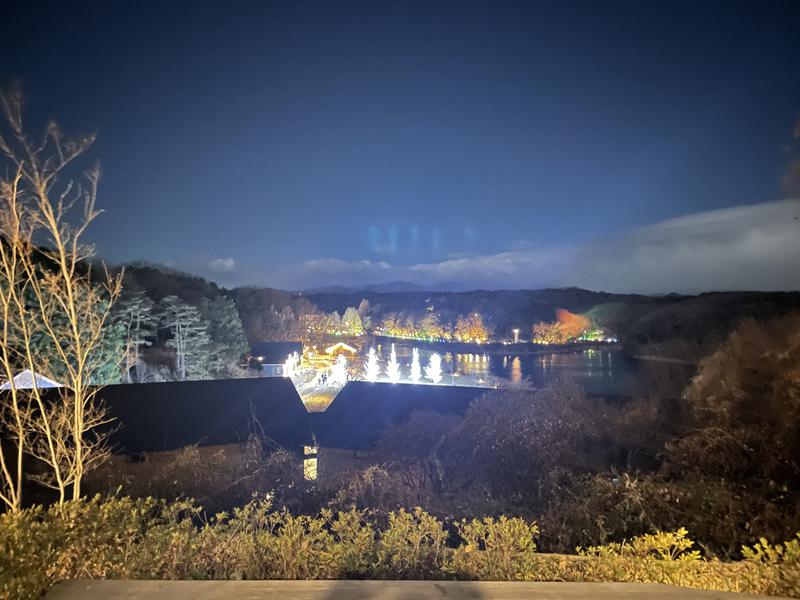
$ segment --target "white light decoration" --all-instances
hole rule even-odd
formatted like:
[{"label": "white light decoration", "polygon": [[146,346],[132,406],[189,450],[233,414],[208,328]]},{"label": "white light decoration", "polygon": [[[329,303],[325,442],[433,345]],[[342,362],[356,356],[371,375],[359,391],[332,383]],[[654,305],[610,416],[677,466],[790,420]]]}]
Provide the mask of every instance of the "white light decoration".
[{"label": "white light decoration", "polygon": [[428,366],[426,366],[425,371],[426,377],[431,380],[434,384],[438,384],[442,380],[441,367],[441,356],[437,353],[433,353],[430,357]]},{"label": "white light decoration", "polygon": [[378,358],[374,348],[370,348],[367,359],[365,363],[365,370],[366,380],[370,382],[375,382],[378,377],[380,369],[378,362]]},{"label": "white light decoration", "polygon": [[387,364],[386,371],[389,378],[392,383],[397,383],[400,379],[400,367],[397,361],[396,353],[394,344],[392,344],[391,349],[390,358]]},{"label": "white light decoration", "polygon": [[418,349],[413,347],[412,356],[412,361],[410,374],[410,378],[412,383],[416,383],[420,380],[421,376],[421,370],[420,366]]},{"label": "white light decoration", "polygon": [[343,355],[339,355],[335,363],[331,368],[331,378],[334,384],[344,385],[347,381],[347,361]]},{"label": "white light decoration", "polygon": [[288,356],[283,366],[284,366],[283,373],[284,377],[292,377],[297,373],[300,361],[298,353],[294,352]]}]

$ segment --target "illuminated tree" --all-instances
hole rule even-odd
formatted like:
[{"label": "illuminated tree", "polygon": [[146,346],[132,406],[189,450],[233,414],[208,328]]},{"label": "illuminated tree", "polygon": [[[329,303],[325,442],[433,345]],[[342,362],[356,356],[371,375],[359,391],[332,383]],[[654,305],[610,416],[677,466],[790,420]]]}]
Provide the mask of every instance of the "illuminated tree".
[{"label": "illuminated tree", "polygon": [[200,298],[197,306],[200,317],[206,327],[210,341],[210,365],[215,374],[223,373],[232,366],[237,365],[242,357],[248,352],[249,348],[245,338],[241,319],[234,301],[224,296],[219,296],[211,298]]},{"label": "illuminated tree", "polygon": [[556,322],[552,323],[541,322],[534,324],[532,332],[532,339],[535,343],[548,344],[564,344],[579,337],[592,328],[592,321],[585,316],[576,314],[564,309],[558,308],[556,311]]},{"label": "illuminated tree", "polygon": [[167,342],[167,346],[175,349],[175,372],[178,380],[195,379],[204,379],[209,377],[213,360],[211,340],[206,325],[200,317],[198,309],[173,295],[165,298],[161,301],[159,307],[160,315],[159,324],[161,328],[169,330],[171,337]]},{"label": "illuminated tree", "polygon": [[296,371],[299,366],[300,360],[298,353],[294,352],[288,356],[284,364],[284,377],[291,377],[295,375]]},{"label": "illuminated tree", "polygon": [[341,320],[341,325],[342,333],[352,336],[358,336],[363,335],[364,329],[361,317],[358,311],[352,307],[348,307],[345,312]]},{"label": "illuminated tree", "polygon": [[538,322],[533,326],[532,333],[532,342],[542,344],[562,344],[566,342],[567,338],[560,323],[554,323]]},{"label": "illuminated tree", "polygon": [[387,364],[386,371],[389,378],[392,383],[397,383],[400,379],[400,368],[399,364],[397,360],[394,344],[392,344],[391,349],[390,358]]},{"label": "illuminated tree", "polygon": [[568,340],[578,338],[584,333],[592,328],[592,321],[585,316],[573,313],[565,309],[557,308],[555,312],[557,321],[560,326],[564,336]]},{"label": "illuminated tree", "polygon": [[441,339],[445,337],[443,328],[440,323],[438,315],[431,311],[426,313],[419,322],[417,326],[417,332],[421,337],[429,339]]},{"label": "illuminated tree", "polygon": [[[100,213],[95,206],[100,173],[96,166],[83,172],[82,181],[60,181],[62,175],[93,143],[94,135],[73,139],[66,138],[55,123],[50,124],[41,139],[31,140],[23,130],[21,89],[0,95],[6,131],[0,134],[0,151],[6,160],[0,185],[0,346],[0,369],[10,383],[20,366],[45,375],[60,373],[59,398],[44,400],[38,388],[22,391],[13,386],[0,405],[0,427],[13,442],[13,448],[0,447],[0,499],[10,511],[20,508],[25,453],[45,467],[30,477],[58,492],[58,503],[64,502],[70,487],[72,499],[80,498],[83,475],[108,457],[107,435],[97,429],[111,420],[97,396],[99,390],[94,384],[108,364],[105,335],[111,320],[113,307],[121,292],[122,277],[103,272],[98,278],[89,263],[94,254],[93,247],[83,241],[86,230]],[[78,205],[82,211],[76,222],[70,223],[71,207]]]},{"label": "illuminated tree", "polygon": [[348,364],[346,358],[340,354],[331,368],[331,378],[334,383],[340,385],[346,384],[348,377]]},{"label": "illuminated tree", "polygon": [[381,332],[388,336],[393,336],[397,335],[398,327],[398,315],[395,313],[389,313],[384,316],[381,322],[380,327]]},{"label": "illuminated tree", "polygon": [[437,353],[433,353],[430,357],[428,366],[426,366],[425,371],[426,377],[431,380],[434,384],[438,384],[442,380],[441,363],[441,356]]},{"label": "illuminated tree", "polygon": [[410,378],[413,383],[417,383],[421,378],[421,370],[419,357],[419,353],[417,348],[413,348],[412,355],[412,361],[410,369]]},{"label": "illuminated tree", "polygon": [[374,348],[370,348],[365,365],[365,374],[367,381],[374,382],[377,380],[380,369],[377,354]]},{"label": "illuminated tree", "polygon": [[467,316],[459,316],[457,320],[455,329],[454,336],[458,341],[469,342],[484,343],[488,341],[490,334],[489,328],[484,324],[482,316],[478,313],[472,313]]},{"label": "illuminated tree", "polygon": [[122,298],[118,304],[119,312],[118,318],[125,331],[125,365],[124,378],[127,383],[133,383],[132,372],[136,372],[136,378],[139,382],[139,371],[141,367],[141,348],[152,346],[152,339],[156,334],[157,323],[153,311],[154,303],[142,291]]},{"label": "illuminated tree", "polygon": [[357,309],[357,311],[361,319],[363,329],[367,330],[372,326],[371,320],[370,309],[371,309],[369,301],[366,299],[362,299]]},{"label": "illuminated tree", "polygon": [[342,331],[342,319],[339,315],[339,312],[336,310],[329,314],[325,316],[325,333],[333,335],[339,335]]}]

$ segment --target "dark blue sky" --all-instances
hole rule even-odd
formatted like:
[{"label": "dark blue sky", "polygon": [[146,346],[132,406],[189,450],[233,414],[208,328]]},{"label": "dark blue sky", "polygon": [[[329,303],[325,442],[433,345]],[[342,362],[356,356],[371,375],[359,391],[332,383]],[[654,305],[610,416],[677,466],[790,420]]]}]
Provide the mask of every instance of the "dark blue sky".
[{"label": "dark blue sky", "polygon": [[[1,27],[0,80],[21,79],[31,100],[29,118],[38,125],[52,115],[69,131],[100,130],[95,150],[105,169],[99,204],[107,210],[92,232],[102,255],[113,261],[148,259],[215,276],[222,282],[294,286],[402,278],[428,283],[454,279],[496,286],[584,283],[570,273],[563,253],[637,234],[638,228],[680,216],[785,198],[780,182],[789,162],[792,126],[800,115],[800,2],[670,2],[225,2],[57,2],[20,2],[5,13]],[[734,280],[716,287],[794,287],[796,279],[758,284]],[[531,266],[531,252],[558,256],[542,268]],[[618,284],[623,288],[657,289],[648,281]],[[528,267],[518,267],[520,251],[529,257]]]}]

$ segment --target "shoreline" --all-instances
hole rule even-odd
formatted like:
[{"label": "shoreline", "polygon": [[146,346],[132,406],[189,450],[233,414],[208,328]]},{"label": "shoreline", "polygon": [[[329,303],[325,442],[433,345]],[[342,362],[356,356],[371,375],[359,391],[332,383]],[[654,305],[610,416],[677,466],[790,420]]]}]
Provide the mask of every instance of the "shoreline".
[{"label": "shoreline", "polygon": [[623,348],[620,342],[577,342],[565,344],[556,344],[548,345],[529,342],[511,343],[493,342],[482,344],[459,342],[431,341],[408,338],[401,338],[373,335],[376,344],[404,344],[417,345],[421,347],[442,349],[450,352],[467,353],[508,354],[527,355],[561,353],[566,353],[589,349],[605,349],[619,351]]},{"label": "shoreline", "polygon": [[655,362],[687,365],[696,367],[698,366],[698,362],[691,361],[683,359],[654,355],[630,355],[630,357],[637,360]]}]

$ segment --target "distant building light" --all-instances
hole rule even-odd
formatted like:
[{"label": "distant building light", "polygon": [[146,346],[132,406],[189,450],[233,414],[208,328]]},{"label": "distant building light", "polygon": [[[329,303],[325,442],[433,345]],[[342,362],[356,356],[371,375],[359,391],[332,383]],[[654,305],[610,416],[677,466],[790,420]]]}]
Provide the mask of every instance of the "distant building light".
[{"label": "distant building light", "polygon": [[315,481],[318,477],[318,447],[314,446],[304,446],[303,474],[306,481]]}]

